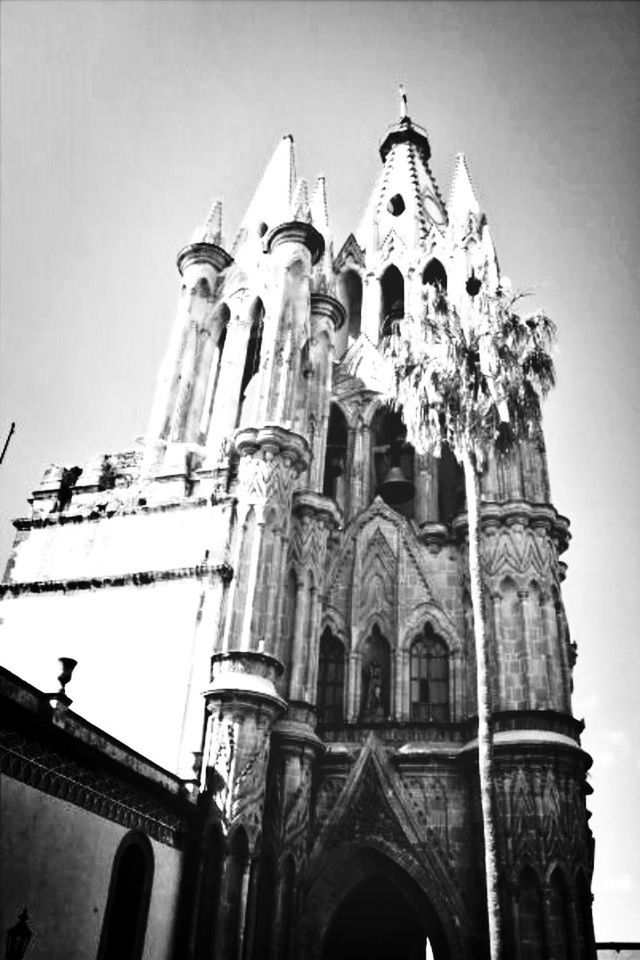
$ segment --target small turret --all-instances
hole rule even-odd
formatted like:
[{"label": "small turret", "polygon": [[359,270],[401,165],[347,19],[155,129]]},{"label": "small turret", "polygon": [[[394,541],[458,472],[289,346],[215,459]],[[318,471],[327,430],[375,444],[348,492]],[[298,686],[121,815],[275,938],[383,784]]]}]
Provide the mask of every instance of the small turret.
[{"label": "small turret", "polygon": [[[147,437],[142,473],[145,477],[162,475],[168,444],[203,445],[208,430],[215,379],[220,357],[224,328],[223,317],[216,311],[214,298],[220,274],[232,263],[232,257],[222,248],[222,205],[218,199],[213,205],[204,223],[196,228],[189,243],[178,252],[177,265],[182,277],[182,288],[175,322],[167,351],[159,373]],[[186,470],[185,455],[178,456],[183,465],[176,468],[179,474]],[[176,472],[175,457],[169,457],[174,461],[169,468],[172,474]]]}]

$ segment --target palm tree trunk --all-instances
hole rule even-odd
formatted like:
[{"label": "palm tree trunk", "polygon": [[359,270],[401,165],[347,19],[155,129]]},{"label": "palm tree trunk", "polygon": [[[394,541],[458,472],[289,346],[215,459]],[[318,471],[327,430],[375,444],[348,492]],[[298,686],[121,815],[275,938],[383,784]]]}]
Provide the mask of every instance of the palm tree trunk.
[{"label": "palm tree trunk", "polygon": [[492,773],[492,736],[490,718],[489,659],[484,617],[480,554],[479,478],[472,452],[465,450],[462,458],[464,470],[467,505],[469,548],[469,569],[474,628],[476,659],[478,728],[478,758],[484,842],[485,872],[490,952],[490,960],[500,960],[502,947],[501,938],[501,925],[495,829],[492,805],[493,778]]}]

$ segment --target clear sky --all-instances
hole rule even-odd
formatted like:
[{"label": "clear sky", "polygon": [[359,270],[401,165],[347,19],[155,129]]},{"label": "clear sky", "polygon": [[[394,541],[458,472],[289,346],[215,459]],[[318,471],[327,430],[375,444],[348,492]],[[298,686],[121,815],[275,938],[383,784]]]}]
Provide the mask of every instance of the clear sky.
[{"label": "clear sky", "polygon": [[559,326],[558,387],[547,405],[545,423],[554,504],[573,521],[564,598],[579,656],[575,676],[575,714],[588,722],[582,743],[594,757],[590,806],[596,843],[595,920],[598,939],[640,939],[640,732],[637,604],[640,576],[638,419],[640,412],[638,303],[640,5],[633,3],[526,3],[204,2],[5,0],[0,5],[1,324],[0,442],[14,419],[18,427],[0,472],[2,560],[9,550],[11,518],[27,513],[26,497],[51,461],[69,466],[95,453],[125,449],[145,431],[157,368],[173,318],[178,288],[175,255],[216,196],[224,198],[227,235],[236,228],[269,155],[283,133],[294,134],[302,176],[326,175],[337,246],[356,225],[379,167],[377,142],[397,114],[396,83],[406,83],[410,115],[430,131],[435,177],[446,192],[456,151],[464,151],[490,223],[502,267],[517,288],[533,291],[530,305],[544,305]]}]

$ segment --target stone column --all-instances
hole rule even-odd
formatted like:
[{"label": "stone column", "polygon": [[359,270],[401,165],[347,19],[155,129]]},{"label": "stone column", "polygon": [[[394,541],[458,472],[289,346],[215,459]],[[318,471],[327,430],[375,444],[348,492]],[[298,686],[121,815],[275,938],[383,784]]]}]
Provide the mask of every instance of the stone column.
[{"label": "stone column", "polygon": [[544,883],[539,888],[540,892],[543,926],[543,942],[541,945],[541,950],[542,960],[553,960],[551,953],[551,947],[554,937],[554,932],[550,904],[550,888],[548,884]]},{"label": "stone column", "polygon": [[569,917],[569,924],[570,942],[569,946],[570,960],[584,960],[580,955],[580,944],[579,921],[576,900],[576,896],[575,889],[572,888],[567,891],[567,905]]},{"label": "stone column", "polygon": [[289,695],[291,699],[299,700],[303,698],[303,684],[306,659],[306,642],[308,615],[308,592],[306,580],[299,579],[297,587],[294,634],[290,680],[290,686]]},{"label": "stone column", "polygon": [[[308,445],[302,437],[290,431],[273,426],[260,428],[247,428],[236,433],[235,446],[240,456],[237,491],[239,516],[246,515],[251,508],[255,511],[256,523],[252,530],[239,530],[236,548],[236,564],[249,550],[250,560],[250,576],[241,585],[235,576],[230,587],[223,649],[256,649],[260,638],[264,637],[264,612],[267,607],[271,583],[259,568],[259,559],[266,544],[265,537],[275,538],[287,535],[290,527],[294,483],[299,474],[308,464]],[[270,524],[265,525],[266,516],[270,516]],[[252,544],[245,540],[250,536],[254,538]]]},{"label": "stone column", "polygon": [[511,919],[513,934],[513,944],[515,948],[515,956],[512,960],[522,960],[522,953],[520,933],[520,926],[518,892],[516,884],[511,884],[509,890],[509,896]]},{"label": "stone column", "polygon": [[396,719],[402,722],[410,719],[410,696],[408,667],[409,651],[405,649],[400,649],[396,651],[396,698],[395,715]]},{"label": "stone column", "polygon": [[527,590],[519,590],[517,595],[519,600],[519,611],[520,627],[522,631],[523,643],[523,654],[521,658],[521,677],[523,688],[525,704],[529,708],[533,708],[533,700],[530,677],[533,653],[532,646],[531,626],[527,612],[527,599],[529,595]]},{"label": "stone column", "polygon": [[357,701],[359,690],[360,654],[352,650],[348,655],[348,698],[347,721],[352,722],[358,719],[359,711],[359,705]]},{"label": "stone column", "polygon": [[271,298],[277,312],[277,323],[274,327],[273,341],[265,345],[267,358],[261,385],[259,420],[280,423],[285,426],[292,425],[295,416],[296,394],[300,369],[300,350],[311,333],[310,310],[310,271],[324,251],[324,237],[309,223],[292,221],[275,226],[265,237],[264,250],[272,259],[273,294]]},{"label": "stone column", "polygon": [[231,573],[230,569],[211,572],[203,584],[202,603],[199,618],[195,629],[191,665],[179,751],[179,775],[188,780],[192,776],[193,754],[202,750],[204,726],[204,708],[202,700],[202,692],[210,681],[210,660],[218,636],[220,613],[223,603],[224,592]]},{"label": "stone column", "polygon": [[335,332],[345,324],[345,312],[343,306],[334,298],[325,294],[313,293],[311,297],[311,327],[312,337],[319,342],[326,340],[327,345],[326,354],[322,359],[319,374],[322,378],[322,382],[319,386],[318,411],[318,434],[315,440],[310,471],[309,482],[310,489],[321,492],[322,490],[331,394]]}]

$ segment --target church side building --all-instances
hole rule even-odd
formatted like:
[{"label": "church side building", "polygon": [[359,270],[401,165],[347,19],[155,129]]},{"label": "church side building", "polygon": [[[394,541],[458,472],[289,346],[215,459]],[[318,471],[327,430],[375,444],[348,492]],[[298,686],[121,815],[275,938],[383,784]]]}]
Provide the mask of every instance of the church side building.
[{"label": "church side building", "polygon": [[[401,416],[381,403],[386,374],[380,347],[397,321],[446,296],[461,315],[507,286],[463,156],[459,155],[446,202],[432,176],[428,134],[404,113],[379,146],[382,166],[360,223],[338,250],[334,245],[323,177],[310,189],[297,174],[292,137],[280,141],[231,245],[224,245],[219,202],[178,255],[180,290],[176,320],[158,377],[147,434],[139,449],[95,458],[73,469],[50,468],[33,494],[31,517],[16,521],[17,538],[2,589],[3,661],[14,674],[45,688],[42,666],[62,653],[79,661],[72,688],[78,714],[146,756],[144,769],[120,753],[121,768],[136,766],[139,792],[149,790],[173,826],[159,838],[174,849],[163,936],[131,924],[130,960],[355,960],[423,960],[427,942],[436,960],[476,960],[487,955],[482,829],[477,762],[476,676],[463,479],[453,454],[418,455],[407,442]],[[570,704],[575,656],[560,596],[569,523],[551,503],[542,425],[534,438],[506,456],[491,455],[481,481],[482,562],[490,647],[496,819],[505,959],[592,960],[596,956],[591,913],[593,846],[586,805],[589,765]],[[24,901],[37,913],[38,885],[21,870],[17,884],[4,892],[6,917],[16,916]],[[95,956],[111,960],[104,895],[96,895]],[[87,740],[83,721],[58,710],[44,720]],[[44,930],[33,946],[33,960],[50,955]],[[51,870],[42,840],[37,869]]]}]

